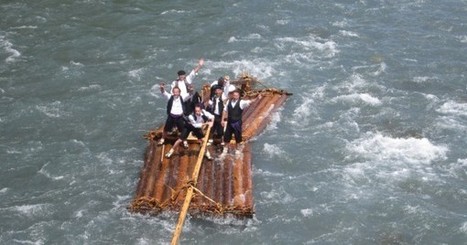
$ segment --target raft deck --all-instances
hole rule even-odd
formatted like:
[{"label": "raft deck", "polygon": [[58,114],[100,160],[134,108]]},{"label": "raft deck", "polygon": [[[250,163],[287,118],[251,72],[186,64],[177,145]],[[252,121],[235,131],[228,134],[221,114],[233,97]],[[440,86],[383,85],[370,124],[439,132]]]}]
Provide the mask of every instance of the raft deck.
[{"label": "raft deck", "polygon": [[191,185],[195,187],[195,196],[192,201],[189,210],[190,214],[217,215],[233,214],[238,217],[251,217],[254,213],[251,146],[249,140],[260,133],[270,121],[272,115],[285,101],[289,94],[281,90],[271,89],[253,90],[246,94],[245,99],[254,99],[260,92],[262,96],[243,111],[243,138],[244,142],[239,151],[234,148],[235,144],[228,150],[228,154],[222,154],[222,147],[216,143],[207,147],[214,160],[203,159],[197,183],[193,183],[192,176],[201,145],[195,140],[189,141],[188,150],[181,147],[169,159],[164,156],[170,149],[176,138],[168,139],[165,144],[161,146],[157,145],[157,140],[161,137],[162,127],[147,134],[149,144],[146,150],[144,162],[135,196],[129,208],[133,212],[156,214],[162,211],[173,211],[178,212],[183,204],[187,188]]}]

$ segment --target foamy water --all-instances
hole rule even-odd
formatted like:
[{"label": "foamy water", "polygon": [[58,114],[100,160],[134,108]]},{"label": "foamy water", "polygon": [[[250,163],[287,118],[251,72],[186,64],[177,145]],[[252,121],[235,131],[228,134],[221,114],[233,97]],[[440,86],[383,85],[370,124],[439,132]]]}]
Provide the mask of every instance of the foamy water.
[{"label": "foamy water", "polygon": [[0,244],[168,244],[175,226],[178,214],[169,212],[155,217],[129,213],[126,208],[131,201],[137,184],[147,142],[141,135],[164,122],[166,101],[160,94],[158,83],[172,81],[180,69],[191,70],[202,56],[206,60],[195,81],[196,88],[225,74],[233,78],[246,72],[264,82],[258,87],[278,87],[293,93],[262,134],[252,139],[254,196],[256,215],[251,219],[187,217],[181,243],[222,244],[465,244],[467,240],[466,224],[467,138],[466,32],[465,1],[428,2],[403,0],[395,3],[384,1],[329,2],[239,1],[234,3],[210,2],[135,2],[83,1],[63,2],[49,1],[0,4],[0,171]]}]

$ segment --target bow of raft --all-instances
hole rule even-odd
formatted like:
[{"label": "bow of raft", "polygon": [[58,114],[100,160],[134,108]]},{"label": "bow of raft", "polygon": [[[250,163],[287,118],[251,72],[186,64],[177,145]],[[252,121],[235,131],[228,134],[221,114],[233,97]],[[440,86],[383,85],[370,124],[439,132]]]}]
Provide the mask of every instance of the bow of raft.
[{"label": "bow of raft", "polygon": [[[162,134],[162,126],[154,130],[149,131],[145,136],[148,142],[144,157],[144,165],[141,170],[135,196],[129,207],[129,211],[153,215],[166,211],[180,212],[189,188],[195,193],[187,212],[193,215],[205,215],[224,216],[230,214],[236,217],[253,217],[254,211],[252,169],[252,156],[250,139],[258,135],[272,119],[272,115],[286,100],[290,94],[285,91],[273,88],[267,88],[258,80],[248,75],[242,75],[238,80],[231,82],[242,91],[242,99],[255,99],[259,94],[263,95],[243,111],[243,143],[238,151],[234,148],[236,144],[231,144],[232,148],[228,150],[228,154],[222,154],[222,148],[219,141],[205,147],[211,154],[214,160],[209,160],[199,153],[203,146],[195,139],[188,139],[189,145],[188,150],[181,147],[169,159],[164,156],[170,150],[178,135],[169,136],[164,145],[156,145]],[[202,93],[204,98],[209,95],[209,85],[204,85]],[[259,89],[253,88],[260,83],[265,88]],[[197,161],[201,162],[199,169],[194,169]]]}]

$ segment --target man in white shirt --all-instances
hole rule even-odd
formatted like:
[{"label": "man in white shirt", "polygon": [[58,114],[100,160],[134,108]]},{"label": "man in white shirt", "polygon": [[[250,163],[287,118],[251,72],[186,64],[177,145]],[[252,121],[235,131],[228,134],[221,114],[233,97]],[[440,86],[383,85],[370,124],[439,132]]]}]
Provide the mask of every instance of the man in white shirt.
[{"label": "man in white shirt", "polygon": [[183,131],[184,125],[184,119],[183,117],[186,110],[184,101],[190,95],[187,93],[182,96],[180,93],[180,88],[174,87],[172,90],[173,95],[169,93],[165,90],[165,84],[161,82],[160,87],[161,93],[168,99],[167,110],[167,119],[163,131],[162,137],[157,144],[161,145],[165,143],[164,142],[168,132],[172,130],[175,125],[180,133]]},{"label": "man in white shirt", "polygon": [[215,86],[211,89],[214,89],[214,95],[210,101],[209,100],[209,105],[208,109],[214,116],[214,121],[212,129],[212,133],[213,139],[221,139],[223,135],[223,130],[224,128],[221,123],[221,120],[224,109],[224,101],[228,100],[227,99],[227,97],[223,92],[223,88],[219,86]]},{"label": "man in white shirt", "polygon": [[187,85],[193,83],[193,80],[197,73],[201,68],[204,64],[204,59],[201,58],[198,62],[197,66],[196,66],[187,76],[185,71],[181,70],[177,72],[178,78],[172,82],[171,87],[171,93],[173,93],[172,89],[176,87],[180,88],[180,94],[183,95],[188,93],[188,90]]},{"label": "man in white shirt", "polygon": [[[188,148],[188,144],[187,139],[191,131],[196,136],[201,144],[204,134],[202,130],[204,125],[208,124],[212,124],[212,120],[214,119],[214,115],[203,109],[201,109],[201,105],[199,104],[194,107],[194,112],[188,116],[188,123],[186,123],[184,128],[180,137],[169,151],[165,156],[169,159],[182,141],[184,148]],[[213,160],[208,150],[207,149],[205,155],[209,160]]]},{"label": "man in white shirt", "polygon": [[224,142],[226,145],[224,148],[223,153],[227,153],[227,149],[229,148],[230,142],[232,138],[232,134],[234,134],[237,146],[242,143],[242,114],[244,109],[257,100],[262,98],[261,93],[253,100],[244,100],[240,99],[240,91],[236,90],[232,92],[232,97],[227,103],[224,109],[223,115],[221,120],[222,126],[226,128],[224,135]]}]

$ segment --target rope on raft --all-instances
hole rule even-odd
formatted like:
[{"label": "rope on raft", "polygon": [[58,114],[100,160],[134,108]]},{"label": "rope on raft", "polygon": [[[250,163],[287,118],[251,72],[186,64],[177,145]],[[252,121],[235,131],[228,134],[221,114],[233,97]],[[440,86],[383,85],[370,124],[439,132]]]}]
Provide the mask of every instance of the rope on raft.
[{"label": "rope on raft", "polygon": [[194,180],[189,180],[182,186],[176,190],[170,187],[171,193],[170,199],[160,204],[155,198],[149,197],[141,197],[136,200],[130,205],[129,209],[133,211],[150,210],[157,212],[170,208],[175,206],[176,201],[181,192],[186,190],[191,187],[195,192],[196,194],[201,196],[207,200],[212,203],[214,208],[202,210],[206,212],[212,213],[219,216],[223,216],[227,214],[235,214],[241,216],[252,213],[251,209],[247,208],[241,208],[234,206],[225,206],[209,197],[200,190],[194,186]]}]

